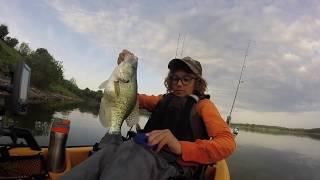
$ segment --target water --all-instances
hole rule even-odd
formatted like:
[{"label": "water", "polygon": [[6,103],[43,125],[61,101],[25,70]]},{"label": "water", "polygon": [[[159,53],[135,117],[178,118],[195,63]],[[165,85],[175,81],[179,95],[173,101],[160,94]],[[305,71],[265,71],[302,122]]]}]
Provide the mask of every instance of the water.
[{"label": "water", "polygon": [[256,179],[261,180],[279,179],[284,180],[302,180],[300,179],[316,180],[320,180],[320,141],[316,139],[312,139],[308,137],[301,137],[297,136],[265,134],[254,132],[239,131],[240,133],[237,137],[237,148],[235,152],[228,160],[230,174],[232,179],[247,180],[252,180]]},{"label": "water", "polygon": [[[2,122],[0,120],[0,126],[7,127],[14,125],[15,127],[29,129],[35,138],[39,145],[45,147],[49,145],[49,141],[50,131],[51,125],[53,118],[65,118],[71,121],[70,129],[67,142],[67,146],[83,146],[92,145],[99,141],[104,135],[108,130],[100,124],[98,116],[98,112],[99,106],[93,107],[89,107],[84,104],[45,105],[38,104],[36,105],[29,105],[29,110],[27,116],[16,116],[8,113]],[[141,115],[139,124],[143,127],[146,122],[146,117]],[[11,141],[6,137],[0,137],[0,145]],[[129,128],[128,128],[124,122],[122,129],[122,135],[125,136]],[[20,142],[25,142],[21,140]]]},{"label": "water", "polygon": [[[283,135],[265,134],[257,132],[248,132],[241,129],[237,139],[237,148],[233,155],[227,159],[229,167],[231,178],[238,180],[262,180],[266,179],[301,180],[301,179],[316,180],[320,180],[320,140],[309,137],[303,137],[288,135]],[[5,126],[13,124],[17,126],[29,129],[35,137],[38,143],[42,146],[48,146],[49,135],[51,122],[53,117],[68,118],[71,122],[71,127],[67,143],[68,146],[91,145],[100,140],[107,130],[101,126],[98,117],[98,111],[99,107],[87,107],[83,105],[66,105],[62,106],[58,105],[48,106],[38,105],[34,105],[29,108],[29,112],[27,116],[20,117],[14,116],[9,114],[1,124]],[[146,121],[146,117],[141,116],[142,127]],[[123,125],[122,132],[124,136],[128,128]],[[6,139],[2,137],[0,140],[0,144],[4,143]]]}]

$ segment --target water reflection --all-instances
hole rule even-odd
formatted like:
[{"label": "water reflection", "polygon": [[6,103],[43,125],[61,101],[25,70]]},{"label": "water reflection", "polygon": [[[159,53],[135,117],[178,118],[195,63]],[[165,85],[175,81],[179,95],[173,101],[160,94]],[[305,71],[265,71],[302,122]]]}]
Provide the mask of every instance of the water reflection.
[{"label": "water reflection", "polygon": [[[29,129],[37,141],[41,146],[48,146],[50,133],[51,124],[54,118],[68,118],[71,122],[69,135],[67,142],[67,146],[73,146],[92,145],[96,142],[99,142],[100,140],[107,131],[100,123],[98,117],[99,105],[93,105],[89,106],[85,103],[76,103],[72,104],[35,104],[29,106],[28,114],[24,116],[18,116],[11,114],[7,113],[5,118],[0,123],[0,127],[8,127],[13,125],[17,127]],[[142,115],[140,118],[140,126],[144,127],[148,117]],[[121,132],[124,137],[129,129],[124,122]],[[0,144],[7,143],[4,138],[0,138]]]},{"label": "water reflection", "polygon": [[36,121],[35,124],[34,130],[33,131],[33,135],[38,136],[48,136],[50,131],[50,127],[51,123],[47,122]]},{"label": "water reflection", "polygon": [[[64,117],[68,118],[74,111],[79,112],[81,117],[89,117],[89,119],[97,119],[98,112],[99,108],[99,105],[92,105],[88,106],[88,104],[84,103],[80,103],[56,104],[50,103],[52,104],[35,104],[29,105],[28,114],[24,116],[19,116],[9,113],[11,112],[6,112],[6,115],[0,123],[0,127],[6,127],[13,126],[22,128],[29,129],[32,134],[33,134],[40,145],[47,146],[48,144],[48,138],[50,131],[51,125],[53,118],[60,114],[59,118],[60,117]],[[71,116],[71,120],[78,117],[72,118]],[[79,145],[82,143],[76,143]],[[0,144],[2,139],[1,137]]]},{"label": "water reflection", "polygon": [[[92,145],[96,142],[100,142],[99,141],[107,131],[107,129],[103,127],[100,123],[97,115],[92,114],[85,112],[79,110],[81,109],[75,109],[70,112],[69,113],[67,117],[71,122],[69,135],[67,143],[68,146],[91,145]],[[62,118],[66,116],[61,113],[62,112],[55,112],[54,117]]]},{"label": "water reflection", "polygon": [[298,153],[302,155],[303,156],[307,156],[311,158],[315,158],[320,160],[320,141],[316,139],[314,139],[307,137],[303,137],[288,135],[276,135],[268,134],[253,132],[248,132],[240,131],[240,133],[237,137],[237,143],[238,145],[247,146],[254,146],[271,149],[277,151],[282,151],[287,152]]},{"label": "water reflection", "polygon": [[288,135],[276,135],[253,132],[247,132],[241,131],[237,138],[237,147],[236,151],[228,160],[229,167],[232,179],[246,180],[251,179],[257,179],[261,180],[268,179],[281,179],[296,180],[301,179],[316,180],[320,179],[320,174],[318,170],[320,167],[320,158],[319,154],[320,146],[320,141],[306,137],[300,137]]}]

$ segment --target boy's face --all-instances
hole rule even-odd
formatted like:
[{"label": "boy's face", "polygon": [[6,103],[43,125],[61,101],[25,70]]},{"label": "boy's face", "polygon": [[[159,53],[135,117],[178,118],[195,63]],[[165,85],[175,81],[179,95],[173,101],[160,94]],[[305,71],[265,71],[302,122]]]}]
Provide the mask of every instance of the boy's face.
[{"label": "boy's face", "polygon": [[195,79],[196,79],[195,75],[182,70],[176,70],[170,78],[171,85],[172,89],[174,95],[182,97],[193,94],[193,93],[195,86]]}]

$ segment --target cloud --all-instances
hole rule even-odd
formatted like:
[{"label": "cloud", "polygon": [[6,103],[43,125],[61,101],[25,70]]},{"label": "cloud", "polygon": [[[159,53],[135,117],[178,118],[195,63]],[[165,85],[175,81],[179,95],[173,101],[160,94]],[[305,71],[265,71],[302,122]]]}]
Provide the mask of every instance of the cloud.
[{"label": "cloud", "polygon": [[[182,55],[189,55],[202,62],[204,69],[204,75],[208,82],[210,91],[224,108],[229,107],[234,94],[248,42],[251,40],[247,61],[247,65],[243,78],[245,83],[241,84],[237,104],[241,108],[250,109],[258,111],[308,111],[320,109],[320,98],[316,95],[320,90],[319,78],[320,40],[320,3],[316,1],[301,2],[297,0],[277,1],[178,1],[145,2],[127,1],[99,1],[90,5],[80,1],[47,1],[47,4],[55,10],[61,22],[74,31],[89,38],[114,56],[123,48],[128,48],[138,54],[143,63],[144,70],[163,75],[168,69],[154,67],[166,67],[168,60],[176,54],[177,39],[180,32],[185,41]],[[180,57],[182,47],[181,40],[178,53]]]}]

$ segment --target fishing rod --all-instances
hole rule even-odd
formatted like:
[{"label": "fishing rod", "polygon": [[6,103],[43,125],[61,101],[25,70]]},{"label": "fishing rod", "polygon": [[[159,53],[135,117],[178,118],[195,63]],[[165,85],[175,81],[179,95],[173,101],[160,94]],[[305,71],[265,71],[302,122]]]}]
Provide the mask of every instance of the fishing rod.
[{"label": "fishing rod", "polygon": [[237,96],[239,90],[240,84],[240,83],[244,82],[242,80],[242,76],[244,71],[246,60],[248,55],[248,51],[250,46],[250,42],[252,41],[249,41],[246,50],[242,66],[240,75],[237,86],[235,94],[231,108],[229,115],[227,117],[227,124],[230,125],[232,117],[231,117],[234,107],[234,106]]},{"label": "fishing rod", "polygon": [[178,58],[176,57],[180,54],[178,54],[180,42],[181,39],[182,42],[180,55],[180,57],[181,59],[183,54],[185,43],[186,35],[184,35],[180,33],[179,32],[177,43],[176,51],[175,58]]},{"label": "fishing rod", "polygon": [[179,34],[177,44],[176,51],[175,58],[177,58],[179,46],[180,36],[180,32]]},{"label": "fishing rod", "polygon": [[186,35],[185,35],[182,41],[182,45],[180,57],[183,57],[184,46],[186,37]]}]

